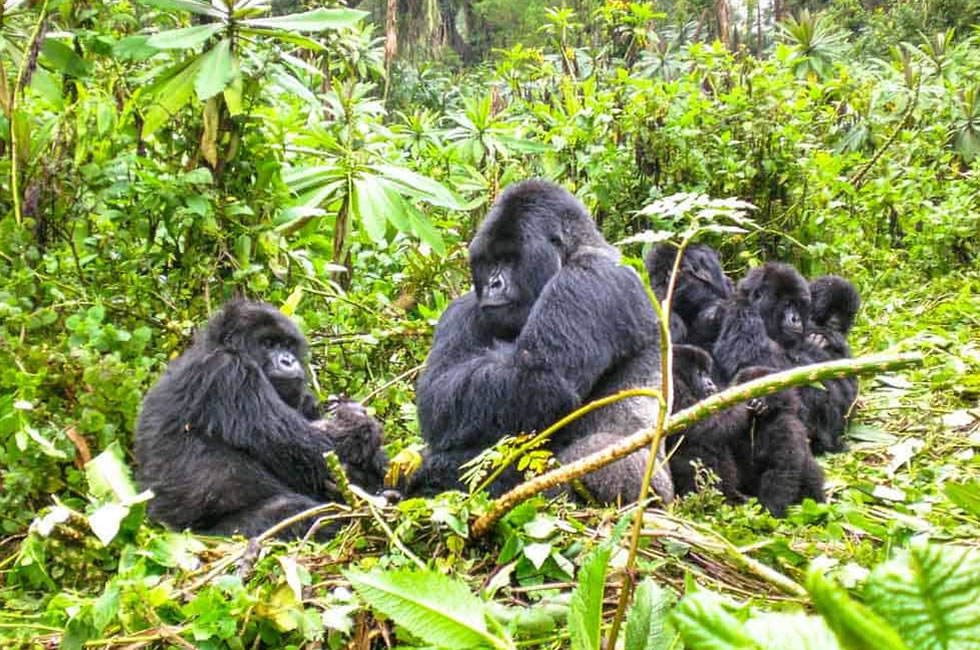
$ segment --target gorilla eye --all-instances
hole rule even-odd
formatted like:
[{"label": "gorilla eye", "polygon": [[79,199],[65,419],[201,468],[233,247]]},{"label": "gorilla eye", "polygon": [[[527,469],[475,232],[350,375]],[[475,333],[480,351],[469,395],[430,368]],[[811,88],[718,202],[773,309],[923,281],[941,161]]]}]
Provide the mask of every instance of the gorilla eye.
[{"label": "gorilla eye", "polygon": [[275,348],[277,343],[275,338],[271,336],[267,336],[260,339],[260,344],[263,348],[270,349]]},{"label": "gorilla eye", "polygon": [[552,244],[556,247],[560,248],[564,245],[561,237],[557,235],[552,235],[549,239]]}]

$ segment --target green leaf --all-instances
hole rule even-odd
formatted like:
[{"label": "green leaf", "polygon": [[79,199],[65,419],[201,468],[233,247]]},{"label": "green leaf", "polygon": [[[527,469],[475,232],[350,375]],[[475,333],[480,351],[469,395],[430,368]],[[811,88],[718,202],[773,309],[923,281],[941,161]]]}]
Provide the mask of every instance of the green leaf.
[{"label": "green leaf", "polygon": [[227,18],[227,12],[213,7],[210,3],[200,2],[196,0],[139,0],[142,4],[163,9],[188,11],[200,15],[205,15],[217,18]]},{"label": "green leaf", "polygon": [[947,482],[944,486],[943,490],[947,497],[955,504],[972,515],[980,518],[980,481],[974,479],[963,483]]},{"label": "green leaf", "polygon": [[603,543],[587,556],[579,570],[578,583],[573,591],[568,618],[568,624],[573,650],[601,650],[602,605],[605,587],[605,577],[612,550],[611,543]]},{"label": "green leaf", "polygon": [[196,47],[226,27],[221,22],[202,25],[160,32],[149,37],[146,42],[149,46],[158,49],[184,49]]},{"label": "green leaf", "polygon": [[395,184],[399,192],[425,201],[434,205],[451,209],[461,209],[460,202],[454,194],[440,183],[430,178],[414,172],[403,167],[388,165],[375,165],[371,167],[379,174]]},{"label": "green leaf", "polygon": [[815,608],[824,618],[837,637],[842,647],[848,650],[909,650],[894,629],[872,611],[860,603],[851,599],[843,589],[824,577],[819,568],[812,568],[808,574],[806,588],[813,600]]},{"label": "green leaf", "polygon": [[80,78],[88,76],[89,66],[73,49],[64,43],[54,38],[47,38],[42,42],[41,53],[45,60],[61,73]]},{"label": "green leaf", "polygon": [[153,100],[146,110],[143,131],[143,136],[148,136],[172,118],[193,96],[195,78],[200,69],[204,56],[199,56],[180,64],[172,69],[156,84],[148,91]]},{"label": "green leaf", "polygon": [[892,560],[877,567],[872,573],[865,587],[865,598],[868,606],[894,627],[909,646],[918,650],[965,650],[975,648],[980,637],[980,551],[960,546],[919,543],[913,543],[909,550],[901,553]]},{"label": "green leaf", "polygon": [[129,507],[119,504],[121,503],[111,502],[103,505],[98,508],[90,515],[87,518],[89,525],[93,532],[105,547],[109,544],[119,531],[120,525],[122,521],[129,513]]},{"label": "green leaf", "polygon": [[168,568],[180,568],[186,571],[190,571],[198,567],[201,563],[196,554],[205,551],[207,547],[197,539],[186,534],[169,532],[161,536],[155,538],[146,545],[146,553],[155,563]]},{"label": "green leaf", "polygon": [[676,600],[672,592],[661,587],[649,577],[639,584],[635,592],[633,604],[626,618],[627,623],[625,633],[625,650],[667,650],[672,647],[677,633],[669,619],[669,612]]},{"label": "green leaf", "polygon": [[419,238],[422,241],[429,245],[438,255],[443,256],[446,254],[446,247],[441,234],[428,217],[410,204],[406,203],[406,211],[411,225],[411,229]]},{"label": "green leaf", "polygon": [[389,196],[388,191],[376,178],[365,179],[359,178],[354,180],[354,187],[352,205],[354,213],[373,241],[380,245],[385,243],[385,230],[389,212],[400,209],[393,197]]},{"label": "green leaf", "polygon": [[417,572],[403,570],[380,573],[365,573],[354,571],[343,572],[359,595],[373,608],[384,614],[425,642],[439,647],[460,650],[478,647],[513,648],[512,641],[493,636],[487,629],[485,604],[471,593],[466,585],[440,574],[428,571]]},{"label": "green leaf", "polygon": [[354,26],[369,13],[368,12],[348,9],[331,9],[321,8],[315,10],[278,17],[249,19],[242,22],[248,26],[305,32],[318,32],[330,29],[340,29]]},{"label": "green leaf", "polygon": [[672,613],[672,619],[683,639],[686,648],[693,650],[760,650],[761,646],[748,636],[742,624],[726,607],[726,602],[720,595],[706,591],[698,591],[684,597]]},{"label": "green leaf", "polygon": [[801,612],[789,613],[778,613],[764,612],[753,615],[745,624],[745,628],[751,637],[765,648],[772,650],[840,650],[841,646],[824,619],[818,616],[809,616]]},{"label": "green leaf", "polygon": [[231,52],[231,44],[230,39],[224,38],[202,57],[201,68],[195,80],[195,90],[199,99],[204,101],[223,91],[235,77],[238,69]]},{"label": "green leaf", "polygon": [[123,459],[123,453],[118,442],[113,442],[101,453],[86,464],[85,469],[90,491],[96,497],[111,497],[121,502],[133,502],[137,495],[129,470]]}]

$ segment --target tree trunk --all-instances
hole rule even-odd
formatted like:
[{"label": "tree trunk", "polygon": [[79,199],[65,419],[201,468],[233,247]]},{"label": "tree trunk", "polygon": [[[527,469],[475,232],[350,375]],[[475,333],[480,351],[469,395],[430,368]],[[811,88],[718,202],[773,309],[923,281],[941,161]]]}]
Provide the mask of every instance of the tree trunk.
[{"label": "tree trunk", "polygon": [[731,46],[730,8],[727,0],[715,0],[715,10],[718,23],[718,39],[727,47]]}]

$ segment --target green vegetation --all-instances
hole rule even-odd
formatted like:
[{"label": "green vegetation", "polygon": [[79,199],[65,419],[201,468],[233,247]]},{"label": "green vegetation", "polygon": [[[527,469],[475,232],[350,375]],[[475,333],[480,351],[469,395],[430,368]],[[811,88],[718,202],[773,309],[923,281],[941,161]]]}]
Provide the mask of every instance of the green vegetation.
[{"label": "green vegetation", "polygon": [[[720,2],[635,3],[584,0],[559,6],[498,0],[398,3],[402,16],[385,26],[386,3],[364,3],[364,11],[300,2],[173,0],[5,0],[0,11],[0,645],[18,647],[339,647],[343,644],[600,648],[615,627],[625,648],[969,648],[980,638],[980,299],[980,33],[977,1],[780,3],[785,21],[719,19]],[[720,248],[735,275],[760,260],[783,259],[810,275],[834,271],[853,279],[865,299],[851,343],[855,353],[918,351],[923,366],[865,379],[847,453],[821,459],[828,479],[828,504],[808,502],[777,521],[753,503],[734,508],[711,490],[644,515],[636,554],[628,559],[630,511],[585,509],[537,496],[506,513],[486,539],[477,540],[469,527],[490,508],[484,495],[406,501],[392,508],[355,503],[351,524],[329,545],[218,540],[164,531],[144,520],[145,500],[128,478],[128,453],[142,395],[207,314],[239,292],[284,306],[310,337],[316,391],[362,398],[384,424],[390,456],[419,444],[412,389],[441,310],[469,286],[465,244],[501,186],[535,174],[556,179],[583,198],[607,237],[636,259],[650,240],[710,223],[699,238]],[[755,205],[743,218],[661,209],[682,192]],[[384,34],[398,34],[398,56],[385,52]],[[618,599],[626,575],[635,589]]]}]

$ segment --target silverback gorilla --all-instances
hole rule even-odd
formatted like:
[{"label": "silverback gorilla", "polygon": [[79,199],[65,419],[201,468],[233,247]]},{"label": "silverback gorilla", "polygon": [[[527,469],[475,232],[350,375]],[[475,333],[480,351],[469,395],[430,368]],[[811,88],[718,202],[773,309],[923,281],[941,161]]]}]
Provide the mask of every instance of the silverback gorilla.
[{"label": "silverback gorilla", "polygon": [[[417,403],[421,432],[428,445],[421,469],[413,476],[409,492],[428,494],[461,487],[458,468],[507,434],[540,431],[585,403],[629,387],[659,385],[659,338],[656,314],[647,297],[640,277],[630,268],[617,265],[618,253],[602,237],[582,204],[566,190],[548,182],[533,180],[510,186],[499,197],[469,246],[473,290],[452,302],[438,323],[427,365],[417,385]],[[632,398],[594,412],[558,432],[547,445],[563,463],[599,449],[654,422],[658,407],[652,398]],[[587,476],[582,483],[598,501],[634,500],[639,493],[646,451]],[[671,501],[674,492],[666,464],[654,477],[653,487],[662,500]],[[520,481],[513,469],[492,484],[491,492],[498,495]]]},{"label": "silverback gorilla", "polygon": [[[177,530],[188,528],[204,534],[255,536],[282,519],[323,502],[339,500],[322,455],[334,449],[354,480],[369,491],[380,489],[387,460],[383,450],[380,425],[355,402],[343,401],[335,406],[332,418],[320,420],[315,397],[309,392],[303,362],[308,345],[297,327],[273,305],[236,299],[225,306],[196,337],[193,345],[169,365],[166,372],[145,397],[136,435],[135,453],[140,484],[156,494],[149,504],[149,516]],[[282,537],[302,536],[312,522],[300,522],[283,532]]]}]

